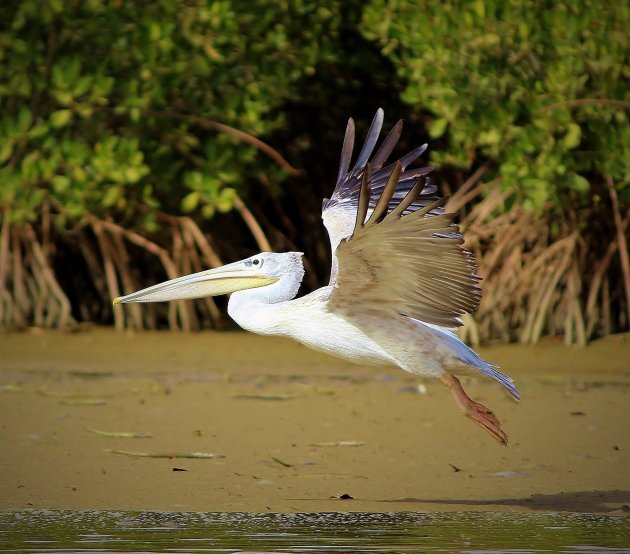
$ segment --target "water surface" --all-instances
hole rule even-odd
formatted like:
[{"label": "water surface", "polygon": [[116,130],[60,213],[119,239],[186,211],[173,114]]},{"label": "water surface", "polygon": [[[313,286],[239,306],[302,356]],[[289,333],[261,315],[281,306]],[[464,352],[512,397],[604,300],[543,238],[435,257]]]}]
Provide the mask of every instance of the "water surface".
[{"label": "water surface", "polygon": [[124,552],[144,553],[217,552],[360,552],[383,553],[408,552],[494,552],[630,553],[630,521],[627,517],[583,514],[527,513],[415,513],[409,512],[387,513],[307,513],[285,514],[141,512],[53,511],[20,511],[0,513],[0,552],[44,553],[49,552]]}]

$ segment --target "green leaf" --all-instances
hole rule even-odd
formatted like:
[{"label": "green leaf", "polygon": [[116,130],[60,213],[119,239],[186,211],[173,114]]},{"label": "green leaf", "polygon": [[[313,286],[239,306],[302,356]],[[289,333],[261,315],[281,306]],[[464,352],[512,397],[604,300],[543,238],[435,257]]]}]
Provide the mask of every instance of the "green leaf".
[{"label": "green leaf", "polygon": [[71,183],[70,179],[64,175],[55,175],[52,179],[53,192],[57,193],[62,194],[66,192],[69,188]]},{"label": "green leaf", "polygon": [[484,145],[495,145],[499,143],[501,139],[501,135],[497,128],[493,129],[480,133],[478,139],[479,144]]},{"label": "green leaf", "polygon": [[211,204],[205,204],[202,208],[202,216],[207,219],[209,219],[213,217],[215,213],[215,206]]},{"label": "green leaf", "polygon": [[31,111],[25,107],[20,110],[18,117],[17,126],[17,131],[22,134],[28,131],[32,123],[32,116]]},{"label": "green leaf", "polygon": [[582,176],[575,173],[569,176],[569,184],[571,189],[581,194],[585,194],[589,192],[590,188],[590,184],[588,180]]},{"label": "green leaf", "polygon": [[10,157],[13,151],[13,141],[7,140],[3,140],[5,141],[0,141],[0,165],[7,161]]},{"label": "green leaf", "polygon": [[199,204],[200,198],[200,192],[194,191],[184,197],[181,202],[181,208],[184,213],[189,213],[195,210]]},{"label": "green leaf", "polygon": [[580,144],[581,140],[581,127],[575,123],[571,123],[566,134],[563,139],[563,146],[568,150],[575,148]]},{"label": "green leaf", "polygon": [[444,118],[437,118],[430,123],[428,127],[428,131],[431,138],[439,138],[445,133],[448,123],[448,121]]},{"label": "green leaf", "polygon": [[200,172],[194,171],[188,171],[184,176],[184,181],[185,185],[189,188],[199,190],[203,185],[203,176]]},{"label": "green leaf", "polygon": [[222,213],[226,213],[232,210],[236,196],[236,191],[233,189],[228,187],[221,190],[219,196],[215,202],[216,209]]},{"label": "green leaf", "polygon": [[118,202],[118,201],[122,196],[122,188],[116,185],[108,188],[103,196],[101,203],[105,207],[111,207]]},{"label": "green leaf", "polygon": [[58,103],[62,105],[67,106],[71,105],[73,101],[73,97],[71,93],[65,90],[56,90],[51,92],[51,94]]},{"label": "green leaf", "polygon": [[52,126],[56,128],[60,128],[66,126],[70,121],[72,113],[70,109],[61,109],[63,110],[58,110],[54,112],[50,115],[50,121]]}]

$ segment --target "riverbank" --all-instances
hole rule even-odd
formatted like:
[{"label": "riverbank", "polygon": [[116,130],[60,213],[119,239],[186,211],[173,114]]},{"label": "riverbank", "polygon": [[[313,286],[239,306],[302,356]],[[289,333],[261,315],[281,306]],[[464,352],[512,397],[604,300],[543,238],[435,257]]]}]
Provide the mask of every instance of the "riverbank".
[{"label": "riverbank", "polygon": [[[468,395],[494,409],[511,441],[503,448],[459,413],[448,391],[438,383],[420,381],[396,369],[356,366],[313,352],[291,341],[236,332],[191,334],[149,333],[120,335],[109,329],[95,329],[75,334],[36,330],[0,335],[0,509],[63,509],[284,512],[324,511],[521,510],[620,512],[630,501],[630,336],[618,334],[583,348],[567,348],[551,340],[537,347],[501,346],[482,349],[481,354],[515,378],[524,398],[517,404],[491,381],[463,380]],[[216,454],[215,458],[154,458],[120,452],[152,454]],[[132,438],[126,434],[152,435]]]}]

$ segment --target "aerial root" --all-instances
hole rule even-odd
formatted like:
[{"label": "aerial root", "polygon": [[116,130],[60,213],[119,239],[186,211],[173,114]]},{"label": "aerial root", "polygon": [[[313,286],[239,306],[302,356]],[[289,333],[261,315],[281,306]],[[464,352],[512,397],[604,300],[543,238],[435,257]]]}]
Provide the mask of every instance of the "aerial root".
[{"label": "aerial root", "polygon": [[28,325],[30,319],[36,326],[65,328],[74,324],[69,301],[56,279],[50,258],[50,244],[48,236],[44,229],[42,240],[29,223],[9,223],[8,218],[8,211],[4,211],[0,228],[0,325],[22,328]]},{"label": "aerial root", "polygon": [[[122,294],[128,294],[140,288],[140,280],[131,269],[133,257],[143,252],[157,258],[169,280],[183,274],[201,271],[206,267],[217,267],[223,264],[211,243],[211,238],[205,235],[193,220],[187,217],[176,217],[158,213],[158,217],[170,233],[171,245],[164,247],[137,232],[125,228],[109,220],[87,214],[82,223],[71,229],[58,229],[51,222],[54,215],[64,208],[53,204],[56,211],[51,214],[50,206],[45,204],[38,228],[28,223],[10,221],[8,209],[0,210],[0,326],[23,328],[27,326],[73,328],[76,324],[70,303],[55,274],[56,241],[67,239],[84,261],[92,282],[86,286],[87,292],[85,303],[81,297],[84,289],[77,291],[77,310],[85,320],[101,317],[104,310],[111,310],[116,328],[120,330],[155,328],[157,324],[157,310],[153,305],[142,308],[136,304],[111,306],[111,299]],[[206,298],[196,304],[182,301],[168,304],[168,321],[171,329],[192,330],[208,326],[222,327],[222,314],[212,298]],[[94,302],[94,293],[102,301],[103,307]]]},{"label": "aerial root", "polygon": [[450,390],[457,404],[465,415],[479,425],[497,440],[500,444],[507,445],[508,441],[508,437],[502,429],[499,421],[491,410],[485,406],[472,400],[464,391],[459,380],[451,374],[445,373],[440,379]]},{"label": "aerial root", "polygon": [[[460,224],[466,238],[465,246],[474,253],[479,266],[477,273],[483,277],[483,298],[474,316],[467,316],[459,338],[475,347],[485,340],[498,338],[505,342],[517,340],[524,344],[536,344],[544,335],[563,336],[565,343],[584,346],[588,341],[617,329],[627,328],[630,317],[630,259],[628,255],[627,230],[630,225],[630,211],[620,206],[613,185],[609,184],[610,201],[598,204],[586,215],[569,208],[560,215],[550,208],[542,214],[526,209],[520,201],[515,201],[507,208],[513,194],[498,185],[498,180],[483,183],[478,172],[449,199],[447,210],[455,210],[472,199],[485,194],[467,213]],[[589,234],[583,231],[596,225],[598,232]]]},{"label": "aerial root", "polygon": [[[107,303],[122,292],[127,295],[140,287],[129,270],[131,255],[127,248],[128,244],[137,251],[144,251],[156,257],[162,265],[168,279],[173,279],[180,275],[200,271],[207,265],[214,268],[222,264],[206,237],[190,218],[169,216],[165,214],[158,214],[163,223],[169,228],[172,241],[170,249],[159,245],[138,233],[124,228],[109,220],[99,219],[93,216],[87,218],[97,242],[102,261],[97,257],[89,255],[88,241],[86,236],[81,237],[80,246],[84,256],[88,254],[88,265],[92,273],[99,273],[99,267],[103,266],[105,279],[98,279],[98,288]],[[201,328],[203,322],[209,320],[214,327],[221,326],[221,313],[211,298],[206,298],[197,311],[192,303],[183,301],[170,303],[168,307],[168,320],[170,329],[179,329],[187,331]],[[155,328],[155,312],[148,309],[140,310],[138,305],[129,305],[125,311],[122,306],[113,306],[114,319],[117,329],[133,328],[138,329]]]}]

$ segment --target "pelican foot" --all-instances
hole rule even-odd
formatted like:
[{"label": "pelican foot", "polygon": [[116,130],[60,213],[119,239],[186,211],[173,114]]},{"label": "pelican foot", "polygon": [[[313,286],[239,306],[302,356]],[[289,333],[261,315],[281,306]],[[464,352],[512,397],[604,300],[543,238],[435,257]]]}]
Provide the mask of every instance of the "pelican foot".
[{"label": "pelican foot", "polygon": [[502,429],[500,423],[494,414],[490,409],[479,403],[472,400],[466,393],[462,387],[460,381],[451,374],[447,373],[439,379],[449,388],[456,402],[466,417],[467,417],[482,427],[500,443],[504,445],[508,444],[508,437]]}]

